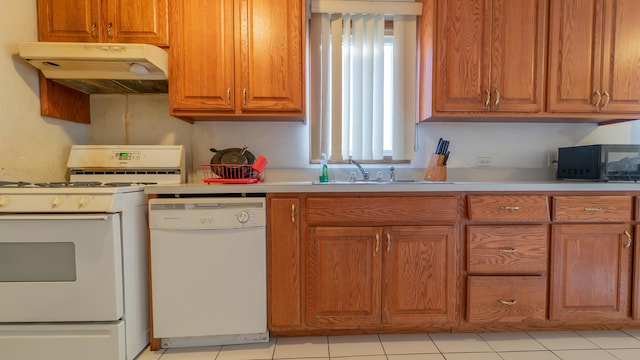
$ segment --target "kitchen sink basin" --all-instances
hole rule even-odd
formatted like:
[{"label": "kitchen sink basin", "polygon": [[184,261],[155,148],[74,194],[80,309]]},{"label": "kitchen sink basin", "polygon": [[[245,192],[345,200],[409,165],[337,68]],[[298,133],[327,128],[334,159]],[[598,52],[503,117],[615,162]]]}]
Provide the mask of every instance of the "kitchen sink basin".
[{"label": "kitchen sink basin", "polygon": [[396,185],[419,184],[453,184],[453,182],[439,181],[412,180],[397,180],[393,181],[385,180],[357,180],[353,181],[347,180],[331,180],[327,182],[321,182],[317,180],[312,183],[315,185]]}]

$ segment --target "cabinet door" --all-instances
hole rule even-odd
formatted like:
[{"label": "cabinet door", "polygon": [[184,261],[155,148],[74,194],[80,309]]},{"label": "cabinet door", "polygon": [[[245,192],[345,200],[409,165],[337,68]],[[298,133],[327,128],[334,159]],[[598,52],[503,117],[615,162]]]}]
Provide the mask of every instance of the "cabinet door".
[{"label": "cabinet door", "polygon": [[170,48],[170,65],[169,98],[171,114],[177,116],[214,110],[233,111],[234,61],[233,0],[208,1],[204,0],[172,0],[170,30],[172,34]]},{"label": "cabinet door", "polygon": [[606,0],[603,5],[605,14],[611,14],[605,18],[604,26],[603,65],[601,92],[603,96],[602,112],[611,113],[640,113],[640,67],[640,51],[636,45],[640,31],[640,23],[638,19],[640,15],[640,1],[626,0]]},{"label": "cabinet door", "polygon": [[70,42],[98,42],[101,36],[101,31],[99,22],[100,16],[100,0],[37,0],[38,24],[38,29],[39,41]]},{"label": "cabinet door", "polygon": [[547,17],[547,1],[541,0],[511,0],[507,1],[493,1],[492,10],[491,61],[491,89],[490,106],[492,111],[537,112],[542,111],[543,93],[545,87],[544,68],[545,60]]},{"label": "cabinet door", "polygon": [[454,323],[456,318],[457,298],[457,271],[455,253],[455,226],[399,226],[384,229],[382,251],[384,256],[383,271],[383,323],[424,325],[435,324]]},{"label": "cabinet door", "polygon": [[600,50],[602,38],[601,33],[602,14],[599,0],[555,0],[551,2],[550,12],[548,110],[552,112],[596,112],[594,92],[599,91],[600,83],[601,54]]},{"label": "cabinet door", "polygon": [[635,225],[634,241],[634,269],[633,282],[632,313],[632,317],[636,320],[640,320],[640,225]]},{"label": "cabinet door", "polygon": [[303,81],[304,45],[303,16],[302,1],[298,0],[237,0],[240,4],[240,15],[239,20],[240,42],[236,45],[239,49],[238,73],[236,77],[238,86],[236,104],[243,112],[260,111],[278,111],[303,112]]},{"label": "cabinet door", "polygon": [[491,0],[447,0],[438,2],[437,29],[437,50],[435,90],[436,94],[435,105],[435,111],[484,111],[488,109],[490,90],[490,64]]},{"label": "cabinet door", "polygon": [[268,271],[268,305],[269,329],[280,327],[297,326],[301,325],[301,309],[300,305],[301,295],[301,252],[299,239],[300,223],[300,212],[299,199],[295,197],[287,197],[285,198],[270,198],[268,202],[268,212],[269,216],[267,241]]},{"label": "cabinet door", "polygon": [[106,11],[103,23],[103,38],[105,42],[142,43],[150,44],[158,46],[168,46],[168,0],[106,0]]},{"label": "cabinet door", "polygon": [[381,309],[380,305],[381,287],[382,249],[381,238],[382,232],[380,228],[364,227],[316,227],[308,229],[307,250],[306,285],[306,320],[309,325],[322,325],[326,327],[346,325],[350,326],[379,324],[381,320]]},{"label": "cabinet door", "polygon": [[631,230],[627,224],[562,224],[553,225],[550,310],[550,319],[568,321],[588,321],[626,319],[629,315],[631,262],[632,250],[629,236]]}]

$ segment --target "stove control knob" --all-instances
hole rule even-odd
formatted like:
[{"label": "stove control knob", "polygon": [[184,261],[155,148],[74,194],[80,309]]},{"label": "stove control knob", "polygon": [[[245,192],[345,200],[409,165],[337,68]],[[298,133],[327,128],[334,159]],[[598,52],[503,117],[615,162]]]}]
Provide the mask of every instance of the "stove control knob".
[{"label": "stove control knob", "polygon": [[237,220],[241,223],[246,223],[249,221],[250,217],[249,213],[246,211],[242,211],[237,214]]},{"label": "stove control knob", "polygon": [[55,196],[51,201],[51,208],[53,209],[57,208],[62,205],[63,200],[62,197],[58,196]]},{"label": "stove control knob", "polygon": [[5,196],[1,196],[0,199],[0,207],[4,207],[8,206],[10,201],[9,197]]},{"label": "stove control knob", "polygon": [[81,196],[79,200],[78,201],[77,205],[80,210],[82,208],[89,204],[90,199],[86,196]]}]

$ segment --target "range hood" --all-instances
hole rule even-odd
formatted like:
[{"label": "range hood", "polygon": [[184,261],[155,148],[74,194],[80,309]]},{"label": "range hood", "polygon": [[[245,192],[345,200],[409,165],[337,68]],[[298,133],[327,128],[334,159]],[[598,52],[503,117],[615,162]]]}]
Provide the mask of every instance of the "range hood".
[{"label": "range hood", "polygon": [[165,50],[155,46],[144,44],[99,43],[53,42],[26,42],[18,44],[19,56],[41,71],[45,77],[88,94],[129,94],[152,93],[168,93],[167,75],[168,71],[168,56]]}]

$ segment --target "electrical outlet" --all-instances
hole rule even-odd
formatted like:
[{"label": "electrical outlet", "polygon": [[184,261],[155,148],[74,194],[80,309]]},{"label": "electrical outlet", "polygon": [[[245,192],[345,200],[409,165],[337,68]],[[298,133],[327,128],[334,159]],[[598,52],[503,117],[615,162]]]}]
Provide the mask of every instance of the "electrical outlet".
[{"label": "electrical outlet", "polygon": [[480,167],[491,167],[492,165],[492,157],[477,157],[477,166]]},{"label": "electrical outlet", "polygon": [[558,166],[558,162],[557,151],[548,151],[547,154],[547,167],[551,168],[555,168]]}]

